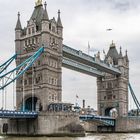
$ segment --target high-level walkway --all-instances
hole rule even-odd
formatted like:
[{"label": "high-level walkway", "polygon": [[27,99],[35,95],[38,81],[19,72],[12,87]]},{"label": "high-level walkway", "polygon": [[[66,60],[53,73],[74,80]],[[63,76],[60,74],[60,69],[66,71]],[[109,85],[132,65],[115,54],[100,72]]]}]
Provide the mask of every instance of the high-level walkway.
[{"label": "high-level walkway", "polygon": [[119,75],[121,74],[120,70],[116,67],[108,65],[108,64],[101,60],[99,60],[94,57],[88,55],[79,50],[79,51],[70,47],[69,47],[65,45],[63,45],[63,63],[62,61],[63,67],[64,67],[81,72],[82,72],[89,75],[99,77],[104,76],[104,72],[112,74]]}]

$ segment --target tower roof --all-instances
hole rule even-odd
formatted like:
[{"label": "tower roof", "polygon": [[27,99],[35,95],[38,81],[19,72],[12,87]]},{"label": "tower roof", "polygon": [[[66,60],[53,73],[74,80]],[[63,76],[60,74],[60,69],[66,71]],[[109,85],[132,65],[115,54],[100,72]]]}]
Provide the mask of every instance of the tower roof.
[{"label": "tower roof", "polygon": [[118,52],[114,43],[112,41],[112,45],[111,43],[109,50],[105,59],[106,60],[109,58],[107,57],[111,57],[113,60],[114,65],[117,65],[118,64],[118,60],[119,56]]},{"label": "tower roof", "polygon": [[126,49],[126,53],[125,57],[127,62],[129,62],[128,55],[127,56],[127,51]]},{"label": "tower roof", "polygon": [[122,52],[122,47],[120,45],[120,49],[119,58],[122,58],[123,57]]},{"label": "tower roof", "polygon": [[43,17],[44,10],[42,4],[41,5],[35,6],[35,8],[31,17],[30,20],[35,20],[37,22],[35,23],[40,23]]},{"label": "tower roof", "polygon": [[18,11],[18,18],[15,30],[21,30],[22,28],[20,20],[20,13]]},{"label": "tower roof", "polygon": [[47,7],[46,9],[47,5],[46,0],[44,4],[45,9],[43,13],[43,17],[42,20],[49,20],[48,14],[47,11]]},{"label": "tower roof", "polygon": [[60,10],[58,10],[58,14],[57,25],[59,27],[63,27],[62,24],[60,14]]}]

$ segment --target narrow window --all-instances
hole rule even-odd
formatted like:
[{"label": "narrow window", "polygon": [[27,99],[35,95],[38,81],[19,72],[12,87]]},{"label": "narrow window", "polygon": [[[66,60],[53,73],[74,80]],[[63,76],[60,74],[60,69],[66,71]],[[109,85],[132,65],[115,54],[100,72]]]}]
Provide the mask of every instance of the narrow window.
[{"label": "narrow window", "polygon": [[31,34],[31,30],[32,29],[28,28],[28,34]]},{"label": "narrow window", "polygon": [[32,33],[35,33],[34,27],[32,27]]}]

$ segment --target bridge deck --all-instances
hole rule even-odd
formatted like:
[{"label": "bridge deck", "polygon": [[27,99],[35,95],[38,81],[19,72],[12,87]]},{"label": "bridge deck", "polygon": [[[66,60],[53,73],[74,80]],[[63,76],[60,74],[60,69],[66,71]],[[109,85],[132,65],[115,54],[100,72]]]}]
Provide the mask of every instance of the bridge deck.
[{"label": "bridge deck", "polygon": [[115,119],[111,117],[103,116],[89,115],[80,115],[79,118],[80,120],[87,121],[95,121],[105,126],[115,126]]},{"label": "bridge deck", "polygon": [[16,111],[4,110],[0,110],[0,118],[15,119],[34,119],[38,117],[38,113],[36,112],[32,112],[20,111]]}]

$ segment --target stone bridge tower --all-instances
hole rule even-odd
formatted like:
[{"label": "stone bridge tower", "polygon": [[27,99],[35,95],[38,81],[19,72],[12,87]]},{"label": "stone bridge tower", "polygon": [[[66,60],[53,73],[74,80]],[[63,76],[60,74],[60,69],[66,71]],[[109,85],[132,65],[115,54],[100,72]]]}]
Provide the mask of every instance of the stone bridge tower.
[{"label": "stone bridge tower", "polygon": [[30,111],[33,110],[39,111],[43,110],[43,111],[47,110],[47,107],[50,102],[60,102],[61,100],[61,90],[62,84],[61,86],[62,62],[62,52],[63,32],[63,28],[60,16],[60,11],[58,11],[58,13],[57,22],[54,17],[50,20],[47,11],[47,6],[46,1],[43,7],[42,2],[43,1],[38,0],[35,5],[35,7],[30,19],[27,22],[27,26],[24,28],[22,28],[20,20],[20,15],[18,12],[18,17],[17,24],[15,30],[15,47],[16,53],[20,54],[16,60],[16,65],[18,65],[23,61],[29,57],[41,47],[43,46],[45,47],[45,51],[44,52],[41,56],[35,63],[32,68],[29,69],[22,77],[17,80],[16,90],[17,100],[17,109],[20,110],[22,109]]},{"label": "stone bridge tower", "polygon": [[111,116],[110,111],[116,111],[116,116],[126,116],[128,112],[128,91],[129,73],[129,62],[127,54],[127,50],[125,56],[122,55],[121,47],[120,49],[120,53],[118,53],[116,47],[113,41],[106,56],[105,60],[110,66],[110,67],[114,66],[119,68],[122,73],[121,75],[113,75],[105,73],[105,77],[101,78],[97,78],[97,82],[98,106],[99,115],[107,116]]}]

